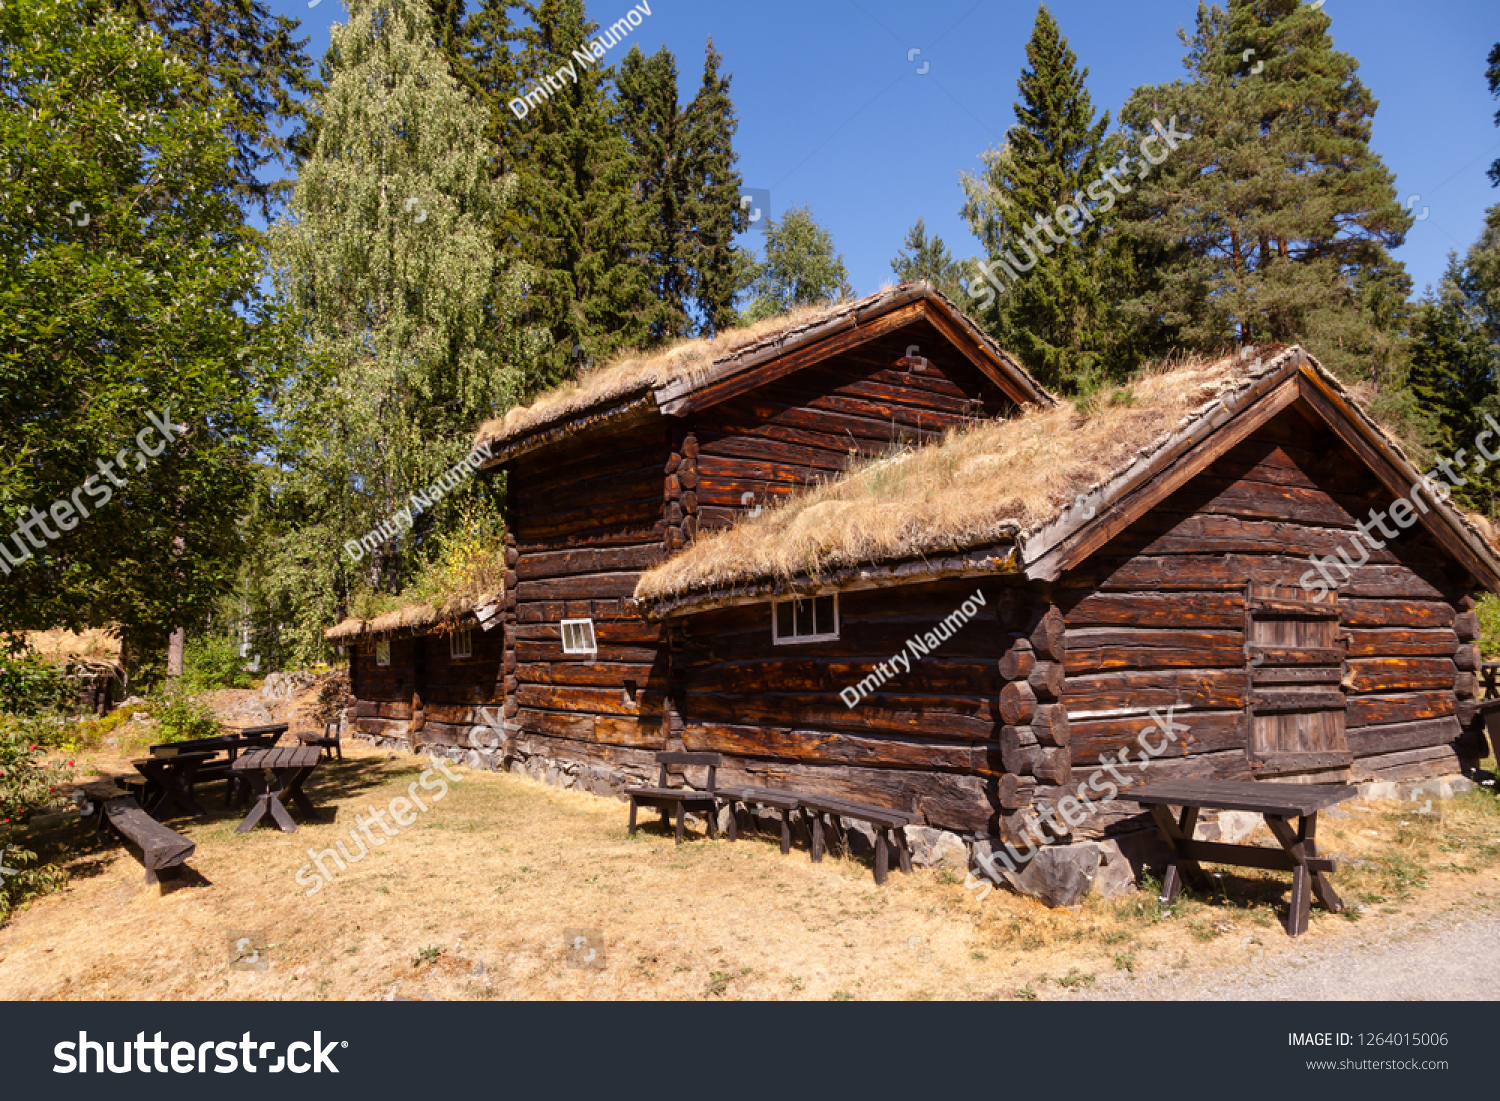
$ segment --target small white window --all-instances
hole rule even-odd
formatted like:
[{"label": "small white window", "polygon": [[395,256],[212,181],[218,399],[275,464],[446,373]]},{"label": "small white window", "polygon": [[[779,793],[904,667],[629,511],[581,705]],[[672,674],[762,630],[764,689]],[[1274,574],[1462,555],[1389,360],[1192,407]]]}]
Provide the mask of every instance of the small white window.
[{"label": "small white window", "polygon": [[456,659],[463,659],[472,657],[472,641],[470,629],[464,629],[450,634],[450,657]]},{"label": "small white window", "polygon": [[576,620],[565,620],[561,623],[564,654],[596,655],[597,649],[593,622],[589,619],[578,619]]},{"label": "small white window", "polygon": [[376,661],[378,666],[389,666],[391,663],[391,650],[389,641],[383,641],[375,643],[375,653]]},{"label": "small white window", "polygon": [[773,602],[773,637],[776,644],[791,644],[839,639],[839,628],[837,594]]}]

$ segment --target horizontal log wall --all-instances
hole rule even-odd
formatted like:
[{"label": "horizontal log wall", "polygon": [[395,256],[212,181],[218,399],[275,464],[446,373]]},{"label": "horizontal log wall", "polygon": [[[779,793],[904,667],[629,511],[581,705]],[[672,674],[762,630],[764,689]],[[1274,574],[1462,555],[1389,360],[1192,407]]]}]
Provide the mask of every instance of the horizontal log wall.
[{"label": "horizontal log wall", "polygon": [[[752,508],[837,476],[848,467],[851,450],[863,455],[882,454],[901,443],[936,439],[944,430],[971,420],[1009,415],[1016,408],[1000,391],[925,320],[707,409],[695,418],[693,426],[699,446],[693,504],[700,522],[711,527],[728,524]],[[904,358],[913,366],[897,365]]]},{"label": "horizontal log wall", "polygon": [[[769,604],[715,611],[678,620],[674,626],[674,697],[680,707],[685,748],[727,754],[721,783],[749,783],[838,796],[919,813],[928,823],[954,830],[989,835],[994,829],[999,804],[1000,658],[1012,606],[1003,602],[1007,580],[945,582],[841,594],[839,640],[776,646]],[[891,676],[849,708],[839,690],[856,687],[906,646],[908,639],[944,633],[943,623],[979,590],[986,601],[963,626],[950,625],[951,636],[928,656]]]},{"label": "horizontal log wall", "polygon": [[[1316,430],[1292,408],[1237,446],[1196,479],[1060,580],[1057,592],[1069,626],[1064,699],[1069,714],[1075,782],[1085,781],[1151,724],[1148,711],[1175,706],[1173,720],[1190,728],[1144,771],[1121,770],[1138,782],[1182,776],[1251,779],[1244,748],[1248,736],[1244,590],[1247,581],[1297,586],[1312,566],[1308,556],[1333,554],[1343,545],[1358,560],[1351,537],[1372,508],[1387,509],[1393,498],[1329,432]],[[1352,779],[1403,779],[1454,772],[1468,747],[1460,723],[1464,648],[1475,629],[1463,615],[1470,603],[1450,560],[1418,527],[1402,533],[1344,580],[1339,570],[1340,631],[1349,638],[1342,686],[1347,698],[1346,738],[1354,760]],[[1077,832],[1088,837],[1139,813],[1133,803],[1110,804]],[[1280,676],[1289,684],[1298,683],[1295,669]]]},{"label": "horizontal log wall", "polygon": [[[652,751],[665,748],[663,717],[666,671],[661,628],[642,619],[632,597],[640,573],[662,561],[669,526],[664,515],[669,485],[682,473],[669,426],[656,422],[622,432],[582,434],[575,442],[518,458],[509,468],[507,491],[507,650],[504,660],[505,710],[517,736],[532,753],[564,760],[612,761],[606,746]],[[598,653],[593,657],[563,653],[561,621],[586,618],[593,620]]]}]

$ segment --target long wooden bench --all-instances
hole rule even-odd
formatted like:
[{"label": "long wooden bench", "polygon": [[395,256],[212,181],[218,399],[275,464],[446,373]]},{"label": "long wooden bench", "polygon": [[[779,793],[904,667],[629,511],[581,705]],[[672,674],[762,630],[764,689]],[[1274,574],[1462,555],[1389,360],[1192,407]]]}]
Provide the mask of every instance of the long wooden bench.
[{"label": "long wooden bench", "polygon": [[336,752],[338,761],[343,761],[341,747],[340,726],[339,722],[330,722],[325,725],[324,735],[319,735],[313,731],[297,731],[294,736],[298,738],[304,746],[315,746],[325,751],[326,756],[331,760]]},{"label": "long wooden bench", "polygon": [[912,868],[910,851],[906,843],[904,827],[918,822],[920,817],[911,813],[868,805],[834,797],[799,793],[797,797],[803,812],[810,812],[812,831],[812,862],[821,862],[824,849],[822,814],[826,813],[839,818],[865,821],[876,829],[874,872],[876,884],[882,884],[887,880],[889,854],[887,844],[888,832],[898,853],[900,870],[909,874]]},{"label": "long wooden bench", "polygon": [[781,833],[781,852],[786,855],[790,850],[790,835],[789,814],[799,808],[800,802],[798,795],[788,792],[751,786],[716,788],[716,794],[728,805],[731,812],[728,827],[728,837],[731,842],[738,838],[737,821],[734,811],[735,803],[766,806],[780,811]]},{"label": "long wooden bench", "polygon": [[147,884],[159,883],[160,876],[176,874],[195,850],[195,844],[158,822],[147,813],[133,797],[123,796],[108,801],[104,808],[105,819],[123,840],[139,849],[145,870]]},{"label": "long wooden bench", "polygon": [[[659,752],[654,756],[659,768],[658,785],[626,788],[626,793],[630,802],[628,834],[633,837],[637,828],[637,806],[655,807],[660,810],[665,824],[670,810],[676,810],[676,843],[681,845],[684,835],[684,811],[689,808],[705,812],[709,838],[717,837],[717,795],[715,791],[717,769],[722,759],[719,753],[679,752]],[[681,786],[669,786],[668,766],[707,767],[707,787],[702,790]]]}]

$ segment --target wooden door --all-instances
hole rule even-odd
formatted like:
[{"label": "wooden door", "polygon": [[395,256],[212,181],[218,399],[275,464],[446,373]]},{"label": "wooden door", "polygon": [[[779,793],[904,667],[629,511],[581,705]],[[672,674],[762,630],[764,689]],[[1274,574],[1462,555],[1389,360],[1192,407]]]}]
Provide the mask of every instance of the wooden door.
[{"label": "wooden door", "polygon": [[1255,778],[1328,782],[1346,779],[1352,760],[1345,734],[1346,699],[1341,685],[1346,645],[1340,635],[1337,591],[1326,592],[1319,598],[1296,587],[1249,584],[1246,596],[1246,656],[1249,674],[1247,758]]}]

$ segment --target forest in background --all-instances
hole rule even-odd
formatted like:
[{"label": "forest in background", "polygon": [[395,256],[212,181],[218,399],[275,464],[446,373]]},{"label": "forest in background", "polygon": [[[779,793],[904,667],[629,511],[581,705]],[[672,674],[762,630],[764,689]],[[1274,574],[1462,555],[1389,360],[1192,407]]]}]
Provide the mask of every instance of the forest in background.
[{"label": "forest in background", "polygon": [[[854,293],[834,240],[805,207],[768,222],[761,250],[746,249],[730,65],[708,41],[681,94],[678,61],[666,48],[647,56],[620,26],[592,22],[581,0],[353,0],[325,58],[310,59],[296,23],[255,0],[28,0],[0,7],[1,396],[0,509],[18,524],[1,535],[0,617],[8,634],[117,625],[133,675],[148,685],[187,665],[235,679],[252,654],[261,673],[327,659],[323,630],[342,618],[494,580],[504,480],[462,480],[397,536],[357,560],[344,551],[465,457],[476,424],[611,359]],[[893,279],[930,279],[1054,391],[1084,400],[1114,392],[1145,364],[1272,343],[1303,343],[1425,460],[1464,445],[1500,407],[1500,203],[1436,287],[1418,297],[1393,251],[1414,222],[1369,137],[1377,103],[1351,56],[1332,47],[1327,14],[1295,0],[1231,0],[1199,9],[1178,81],[1137,88],[1113,115],[1092,104],[1085,65],[1042,5],[1017,82],[1016,123],[955,192],[980,254],[958,257],[918,219],[893,252]],[[1144,176],[1119,168],[1166,125],[1183,135]],[[1464,506],[1497,516],[1497,469],[1458,493]],[[1485,76],[1500,97],[1500,44]],[[577,80],[546,81],[571,62]]]}]

